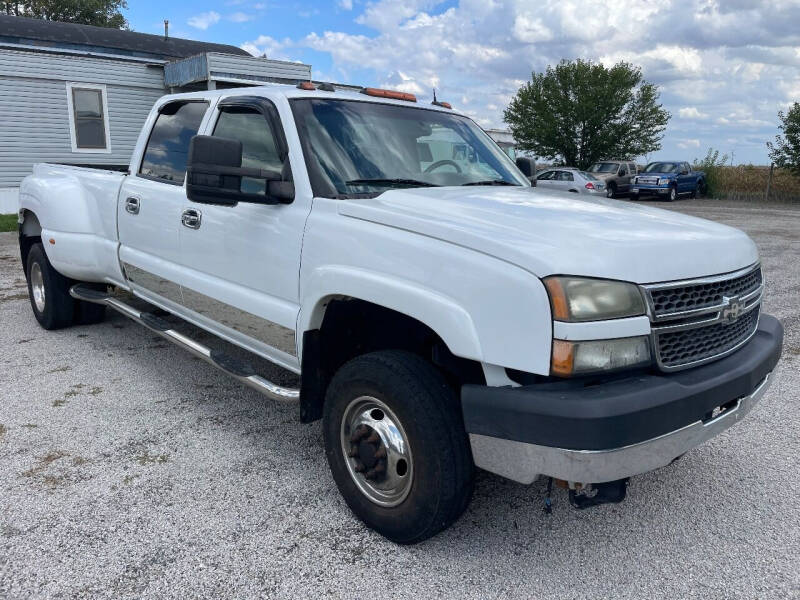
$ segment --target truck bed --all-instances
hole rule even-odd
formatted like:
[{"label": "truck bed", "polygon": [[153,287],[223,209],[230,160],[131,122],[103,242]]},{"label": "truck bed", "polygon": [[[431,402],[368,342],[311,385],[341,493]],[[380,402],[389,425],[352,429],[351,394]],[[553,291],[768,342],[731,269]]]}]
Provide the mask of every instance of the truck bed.
[{"label": "truck bed", "polygon": [[33,174],[23,180],[20,189],[20,205],[33,211],[41,220],[41,237],[48,258],[56,269],[65,275],[82,281],[120,284],[125,281],[117,259],[117,201],[121,185],[127,175],[127,167],[121,172],[108,167],[65,165],[46,163],[40,163],[33,166]]}]

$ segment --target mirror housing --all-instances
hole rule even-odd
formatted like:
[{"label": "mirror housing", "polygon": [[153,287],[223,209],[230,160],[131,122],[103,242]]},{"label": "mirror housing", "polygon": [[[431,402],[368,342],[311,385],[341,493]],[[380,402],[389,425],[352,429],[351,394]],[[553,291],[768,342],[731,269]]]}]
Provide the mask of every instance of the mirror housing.
[{"label": "mirror housing", "polygon": [[621,167],[618,173],[619,176],[626,176],[627,174],[627,170],[625,167]]},{"label": "mirror housing", "polygon": [[536,164],[535,159],[527,157],[517,157],[515,161],[518,168],[531,182],[534,187],[536,184]]},{"label": "mirror housing", "polygon": [[[288,204],[294,200],[294,187],[292,181],[284,181],[281,172],[263,169],[241,167],[242,157],[242,146],[241,141],[211,136],[196,135],[190,141],[187,165],[187,196],[191,201],[199,203],[228,206],[234,206],[239,202],[247,202],[265,204]],[[242,177],[264,180],[266,195],[245,192],[241,191]]]}]

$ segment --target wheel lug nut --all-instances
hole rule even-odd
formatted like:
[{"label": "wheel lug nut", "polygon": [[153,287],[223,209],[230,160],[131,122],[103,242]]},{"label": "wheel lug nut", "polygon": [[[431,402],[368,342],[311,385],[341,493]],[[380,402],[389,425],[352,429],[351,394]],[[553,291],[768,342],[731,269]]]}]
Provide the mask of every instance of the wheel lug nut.
[{"label": "wheel lug nut", "polygon": [[378,434],[373,429],[373,431],[366,440],[366,442],[373,444],[374,444],[380,441],[380,438]]},{"label": "wheel lug nut", "polygon": [[387,456],[387,451],[385,447],[386,446],[381,445],[375,453],[375,458],[380,459],[386,458]]}]

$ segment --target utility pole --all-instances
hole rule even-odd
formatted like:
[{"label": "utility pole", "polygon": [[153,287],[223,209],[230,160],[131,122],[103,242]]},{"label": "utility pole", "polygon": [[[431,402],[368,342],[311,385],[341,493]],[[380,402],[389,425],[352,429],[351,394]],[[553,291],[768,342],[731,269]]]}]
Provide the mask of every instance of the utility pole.
[{"label": "utility pole", "polygon": [[765,202],[768,202],[770,194],[773,177],[774,163],[771,163],[770,166],[767,184],[765,198]]}]

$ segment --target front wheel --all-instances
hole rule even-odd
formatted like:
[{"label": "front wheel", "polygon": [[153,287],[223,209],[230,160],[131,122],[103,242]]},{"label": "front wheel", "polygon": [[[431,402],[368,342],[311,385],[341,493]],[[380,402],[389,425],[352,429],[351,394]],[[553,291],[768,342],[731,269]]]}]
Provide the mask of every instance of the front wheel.
[{"label": "front wheel", "polygon": [[674,202],[678,198],[677,189],[675,186],[671,186],[669,192],[668,197],[668,201],[670,202]]},{"label": "front wheel", "polygon": [[607,198],[608,198],[612,199],[616,197],[616,186],[613,184],[609,184],[607,187],[606,194]]},{"label": "front wheel", "polygon": [[469,503],[473,487],[473,465],[468,441],[455,392],[433,365],[416,355],[402,351],[381,351],[357,357],[340,368],[333,378],[326,395],[323,425],[326,453],[332,474],[340,492],[351,510],[368,526],[395,542],[409,544],[423,541],[446,528],[459,517]]}]

